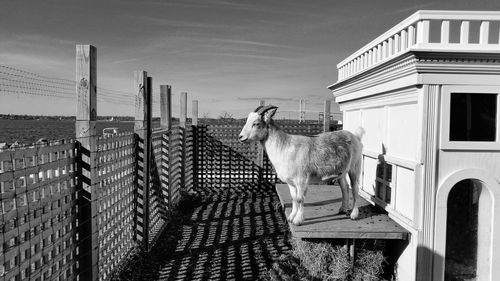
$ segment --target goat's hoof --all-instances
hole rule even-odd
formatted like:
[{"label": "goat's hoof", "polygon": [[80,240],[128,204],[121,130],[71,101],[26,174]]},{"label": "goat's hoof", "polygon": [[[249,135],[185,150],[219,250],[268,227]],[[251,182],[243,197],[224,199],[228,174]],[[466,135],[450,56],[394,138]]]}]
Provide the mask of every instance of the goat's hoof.
[{"label": "goat's hoof", "polygon": [[303,222],[304,221],[303,217],[301,218],[300,218],[296,216],[292,222],[292,224],[296,226],[300,226]]},{"label": "goat's hoof", "polygon": [[358,219],[359,215],[359,210],[356,208],[352,210],[350,216],[351,219],[354,220]]},{"label": "goat's hoof", "polygon": [[339,208],[338,212],[339,216],[341,214],[347,214],[348,213],[348,209],[342,207],[340,208]]}]

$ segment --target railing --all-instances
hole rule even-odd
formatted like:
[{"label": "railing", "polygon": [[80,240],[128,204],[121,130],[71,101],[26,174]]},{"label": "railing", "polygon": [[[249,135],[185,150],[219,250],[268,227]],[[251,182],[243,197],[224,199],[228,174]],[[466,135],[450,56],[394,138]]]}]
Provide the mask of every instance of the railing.
[{"label": "railing", "polygon": [[[482,11],[418,11],[366,45],[337,65],[339,81],[346,79],[381,64],[410,51],[424,51],[467,52],[493,52],[500,53],[500,42],[491,42],[490,33],[500,33],[498,29],[498,22],[500,22],[500,12]],[[474,34],[480,34],[475,43],[475,38]],[[455,30],[454,25],[461,25]],[[472,25],[478,29],[471,30]]]}]

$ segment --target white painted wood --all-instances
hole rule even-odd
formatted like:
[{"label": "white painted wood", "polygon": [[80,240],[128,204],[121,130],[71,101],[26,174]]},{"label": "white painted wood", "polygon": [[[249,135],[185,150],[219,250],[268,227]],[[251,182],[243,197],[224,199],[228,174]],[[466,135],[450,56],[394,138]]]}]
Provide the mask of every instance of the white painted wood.
[{"label": "white painted wood", "polygon": [[415,195],[415,185],[414,187],[415,179],[415,171],[401,167],[396,166],[396,169],[392,168],[398,172],[392,171],[395,176],[395,186],[394,190],[396,194],[393,198],[395,205],[395,211],[401,214],[412,222],[415,216],[414,212],[415,210],[414,206],[416,202],[414,201]]},{"label": "white painted wood", "polygon": [[394,51],[394,38],[392,37],[391,36],[388,40],[388,57],[389,57],[393,56],[395,52]]},{"label": "white painted wood", "polygon": [[401,53],[401,43],[400,34],[395,34],[394,37],[395,50],[395,54],[399,53],[400,51]]},{"label": "white painted wood", "polygon": [[446,20],[443,20],[441,24],[441,32],[440,43],[445,45],[449,43],[450,35],[450,21]]},{"label": "white painted wood", "polygon": [[460,44],[468,44],[469,42],[469,32],[470,22],[468,21],[462,21],[460,29]]},{"label": "white painted wood", "polygon": [[422,20],[417,23],[417,43],[428,43],[429,41],[429,35],[430,21],[428,20]]},{"label": "white painted wood", "polygon": [[406,104],[388,107],[389,112],[388,125],[388,134],[387,153],[404,159],[415,160],[417,155],[417,141],[419,134],[417,124],[418,115],[417,112],[417,103],[412,104]]},{"label": "white painted wood", "polygon": [[408,33],[406,29],[401,31],[401,51],[406,51],[408,47]]},{"label": "white painted wood", "polygon": [[489,32],[490,22],[488,21],[482,21],[480,27],[480,33],[479,40],[479,44],[483,45],[487,45],[489,40]]},{"label": "white painted wood", "polygon": [[415,31],[415,27],[414,25],[410,25],[408,28],[408,39],[407,44],[408,42],[408,47],[414,46],[416,37]]}]

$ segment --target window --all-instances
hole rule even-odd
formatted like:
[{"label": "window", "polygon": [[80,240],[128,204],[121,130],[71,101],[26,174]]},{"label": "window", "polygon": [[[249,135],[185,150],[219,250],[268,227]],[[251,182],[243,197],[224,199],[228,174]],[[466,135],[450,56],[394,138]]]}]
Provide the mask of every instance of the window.
[{"label": "window", "polygon": [[442,91],[441,113],[440,134],[440,148],[445,150],[449,149],[456,150],[496,150],[500,149],[500,133],[498,127],[500,124],[500,86],[449,86],[443,86]]},{"label": "window", "polygon": [[388,163],[384,162],[380,162],[377,166],[376,177],[376,197],[380,199],[387,204],[391,204],[391,195],[392,187],[391,189],[392,175],[392,165]]},{"label": "window", "polygon": [[483,94],[461,93],[451,93],[450,102],[450,125],[449,127],[450,141],[486,141],[490,142],[496,140],[496,132],[497,98],[498,94]]}]

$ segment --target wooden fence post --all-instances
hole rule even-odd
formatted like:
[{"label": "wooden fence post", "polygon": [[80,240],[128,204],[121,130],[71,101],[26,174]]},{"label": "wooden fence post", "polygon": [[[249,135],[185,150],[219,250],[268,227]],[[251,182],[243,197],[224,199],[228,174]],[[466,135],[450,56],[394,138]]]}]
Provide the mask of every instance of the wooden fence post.
[{"label": "wooden fence post", "polygon": [[198,180],[198,157],[199,149],[198,144],[199,146],[198,135],[198,100],[193,100],[192,103],[192,136],[193,140],[192,157],[193,164],[192,162],[193,178],[193,188],[194,190],[198,190],[198,185],[199,187]]},{"label": "wooden fence post", "polygon": [[193,126],[197,126],[198,124],[198,100],[193,100],[192,103],[192,124]]},{"label": "wooden fence post", "polygon": [[186,154],[186,136],[187,132],[186,130],[187,108],[187,92],[181,92],[180,99],[180,114],[179,123],[181,135],[182,156],[181,165],[181,184],[180,186],[186,190]]},{"label": "wooden fence post", "polygon": [[180,127],[185,128],[186,128],[187,110],[187,92],[181,92],[180,99],[180,116],[179,123]]},{"label": "wooden fence post", "polygon": [[151,154],[151,92],[152,78],[147,76],[146,71],[134,71],[136,96],[135,99],[135,116],[134,131],[137,136],[138,144],[138,159],[137,184],[136,188],[137,192],[137,220],[136,239],[143,244],[146,251],[149,251],[149,196],[150,176]]},{"label": "wooden fence post", "polygon": [[76,138],[80,144],[79,155],[80,161],[78,169],[82,172],[78,178],[78,185],[80,188],[78,192],[78,208],[80,244],[80,252],[78,256],[80,267],[79,266],[81,280],[98,280],[99,268],[98,205],[98,195],[97,146],[97,133],[96,128],[97,106],[97,95],[96,91],[97,69],[96,65],[97,61],[96,47],[89,45],[76,45],[76,87],[77,101],[76,126]]},{"label": "wooden fence post", "polygon": [[324,107],[324,113],[323,128],[323,132],[327,132],[330,131],[330,123],[331,101],[329,100],[325,100]]},{"label": "wooden fence post", "polygon": [[161,85],[160,88],[160,109],[161,113],[160,124],[161,127],[170,130],[172,127],[172,115],[171,90],[171,86],[169,85]]}]

